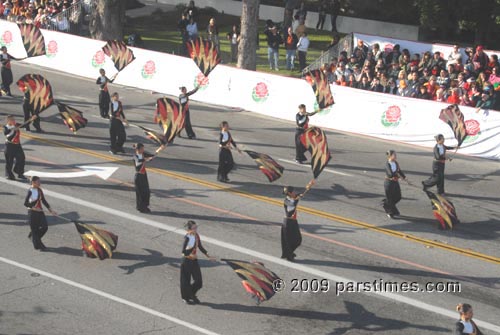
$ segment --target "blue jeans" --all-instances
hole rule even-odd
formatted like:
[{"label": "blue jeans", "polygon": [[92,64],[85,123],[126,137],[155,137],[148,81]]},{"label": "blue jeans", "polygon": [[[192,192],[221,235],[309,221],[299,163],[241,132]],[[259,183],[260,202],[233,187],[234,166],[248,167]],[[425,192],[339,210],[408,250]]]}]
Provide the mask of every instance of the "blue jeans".
[{"label": "blue jeans", "polygon": [[279,54],[278,49],[274,49],[270,47],[268,47],[268,59],[270,67],[270,69],[273,69],[278,70],[278,60]]},{"label": "blue jeans", "polygon": [[287,70],[293,70],[294,68],[295,54],[296,56],[296,50],[286,50],[286,66]]}]

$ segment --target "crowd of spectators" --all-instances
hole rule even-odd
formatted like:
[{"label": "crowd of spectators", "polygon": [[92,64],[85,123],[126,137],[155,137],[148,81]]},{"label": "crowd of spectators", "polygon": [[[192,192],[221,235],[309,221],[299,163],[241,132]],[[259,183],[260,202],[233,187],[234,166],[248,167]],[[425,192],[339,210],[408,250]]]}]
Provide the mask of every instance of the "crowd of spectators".
[{"label": "crowd of spectators", "polygon": [[71,28],[80,26],[83,19],[81,10],[73,11],[67,15],[57,15],[65,12],[74,4],[78,3],[81,0],[55,0],[51,1],[47,0],[9,0],[4,2],[0,2],[0,19],[4,19],[18,23],[22,23],[33,24],[40,28],[51,29],[66,32],[78,30]]},{"label": "crowd of spectators", "polygon": [[370,49],[360,39],[349,56],[344,50],[338,58],[334,58],[331,64],[323,64],[322,69],[331,83],[371,91],[396,95],[437,101],[480,108],[500,110],[500,64],[496,54],[487,55],[480,44],[475,49],[466,48],[467,59],[463,59],[459,46],[455,45],[449,55],[443,55],[439,52],[425,52],[422,56],[417,53],[412,55],[408,49],[400,50],[400,46],[396,44],[392,50],[381,50],[379,44],[374,44]]}]

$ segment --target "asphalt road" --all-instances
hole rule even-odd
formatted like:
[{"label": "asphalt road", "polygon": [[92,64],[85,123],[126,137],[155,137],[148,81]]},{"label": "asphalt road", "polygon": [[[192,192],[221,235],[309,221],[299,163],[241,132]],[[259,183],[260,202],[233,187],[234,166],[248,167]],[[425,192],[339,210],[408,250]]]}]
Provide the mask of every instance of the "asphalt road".
[{"label": "asphalt road", "polygon": [[[331,131],[327,132],[333,159],[314,187],[300,203],[299,220],[303,233],[303,243],[294,264],[280,259],[280,226],[283,214],[281,190],[285,184],[303,188],[313,176],[309,166],[294,164],[294,125],[247,112],[191,103],[191,117],[198,140],[178,139],[149,165],[149,179],[152,190],[151,215],[136,212],[131,161],[132,142],[145,141],[150,152],[156,148],[134,127],[127,127],[127,155],[109,155],[108,122],[99,117],[95,82],[16,63],[13,70],[15,79],[26,73],[41,73],[51,82],[56,99],[81,110],[89,120],[89,126],[73,136],[57,116],[57,108],[53,107],[42,114],[44,134],[24,133],[22,141],[27,158],[26,169],[41,172],[70,172],[80,165],[118,167],[117,171],[106,181],[93,176],[69,179],[43,179],[47,199],[60,215],[102,227],[119,235],[118,249],[113,258],[102,261],[82,257],[79,237],[73,225],[62,219],[49,216],[49,230],[44,240],[50,252],[36,252],[27,238],[26,210],[23,205],[27,184],[0,179],[0,334],[148,334],[251,334],[448,334],[458,316],[454,307],[461,302],[472,303],[478,322],[485,334],[500,333],[500,240],[499,199],[500,172],[498,162],[457,155],[446,167],[446,190],[455,205],[462,223],[451,231],[438,230],[429,201],[420,188],[402,184],[403,198],[399,206],[403,217],[393,221],[387,218],[382,209],[385,150],[396,149],[401,167],[413,183],[417,185],[431,173],[432,154],[430,150]],[[204,284],[199,296],[202,304],[191,307],[180,302],[179,270],[184,221],[196,219],[205,246],[215,257],[260,261],[284,279],[286,288],[258,307],[243,290],[240,280],[228,266],[221,262],[201,261]],[[237,169],[230,175],[231,183],[223,184],[216,181],[218,125],[224,119],[231,124],[233,137],[242,148],[267,153],[287,169],[282,179],[271,185],[248,156],[235,154]],[[379,281],[426,284],[459,283],[461,292],[429,293],[352,292],[339,294],[335,286],[349,283]],[[119,92],[128,120],[151,128],[155,101],[161,95],[112,85],[110,90]],[[294,279],[302,280],[325,279],[330,285],[328,293],[292,292]],[[20,91],[13,87],[14,99],[0,98],[0,115],[22,115]]]}]

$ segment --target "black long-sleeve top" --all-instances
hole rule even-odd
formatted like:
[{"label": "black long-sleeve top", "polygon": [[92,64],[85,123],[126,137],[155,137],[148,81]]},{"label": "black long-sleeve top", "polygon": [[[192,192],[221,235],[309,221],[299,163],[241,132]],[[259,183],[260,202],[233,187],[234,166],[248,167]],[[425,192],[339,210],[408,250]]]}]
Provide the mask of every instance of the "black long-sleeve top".
[{"label": "black long-sleeve top", "polygon": [[301,129],[304,130],[308,128],[309,118],[309,114],[301,114],[300,112],[296,114],[296,121],[297,129]]},{"label": "black long-sleeve top", "polygon": [[196,88],[191,91],[190,91],[185,94],[180,94],[179,97],[179,102],[183,107],[187,105],[189,101],[189,96],[190,96],[198,91],[199,87],[196,87]]},{"label": "black long-sleeve top", "polygon": [[24,206],[30,209],[32,209],[43,210],[42,206],[42,202],[47,209],[51,209],[49,204],[46,200],[43,192],[41,188],[37,188],[31,187],[29,190],[25,199]]},{"label": "black long-sleeve top", "polygon": [[15,144],[20,144],[20,130],[15,128],[17,128],[22,125],[18,124],[17,122],[14,126],[4,125],[4,134],[6,138],[6,143]]},{"label": "black long-sleeve top", "polygon": [[185,258],[193,259],[197,259],[197,249],[198,249],[204,254],[208,257],[208,253],[207,250],[203,247],[199,234],[193,231],[188,231],[184,238],[183,248],[182,249],[182,253]]},{"label": "black long-sleeve top", "polygon": [[0,54],[0,59],[2,67],[4,67],[7,69],[11,69],[11,60],[18,60],[18,59],[14,57],[7,53],[5,54],[1,53],[3,54]]},{"label": "black long-sleeve top", "polygon": [[220,134],[219,146],[222,147],[229,148],[232,144],[236,149],[237,147],[236,143],[233,139],[229,131],[225,132],[221,131]]},{"label": "black long-sleeve top", "polygon": [[[464,330],[464,325],[460,320],[455,323],[455,328],[453,334],[454,335],[467,335],[470,333],[465,333]],[[477,335],[483,335],[482,331],[478,328],[476,324],[471,319],[470,323],[471,322],[475,328],[476,334]]]},{"label": "black long-sleeve top", "polygon": [[154,157],[154,155],[145,152],[142,154],[137,154],[137,153],[133,155],[135,169],[136,171],[136,173],[142,174],[146,174],[146,159],[152,157]]},{"label": "black long-sleeve top", "polygon": [[292,197],[287,196],[284,201],[284,205],[285,215],[287,218],[296,218],[296,212],[299,201],[299,198],[290,198]]},{"label": "black long-sleeve top", "polygon": [[109,83],[113,83],[114,79],[112,80],[111,80],[106,76],[99,76],[96,81],[96,84],[99,85],[100,89],[107,92],[108,90],[107,84]]},{"label": "black long-sleeve top", "polygon": [[386,171],[386,179],[396,181],[400,178],[401,178],[405,179],[406,177],[402,170],[401,170],[398,162],[397,161],[393,161],[394,165],[395,163],[395,169],[391,163],[392,162],[387,161],[386,166],[385,173]]},{"label": "black long-sleeve top", "polygon": [[435,160],[443,162],[446,160],[446,151],[449,150],[454,149],[453,147],[449,147],[444,145],[442,145],[442,150],[440,153],[440,145],[438,144],[436,144],[433,150],[434,158]]},{"label": "black long-sleeve top", "polygon": [[121,101],[116,101],[117,104],[116,107],[113,101],[110,104],[111,109],[110,107],[111,118],[114,119],[122,119],[122,120],[126,119],[123,109]]}]

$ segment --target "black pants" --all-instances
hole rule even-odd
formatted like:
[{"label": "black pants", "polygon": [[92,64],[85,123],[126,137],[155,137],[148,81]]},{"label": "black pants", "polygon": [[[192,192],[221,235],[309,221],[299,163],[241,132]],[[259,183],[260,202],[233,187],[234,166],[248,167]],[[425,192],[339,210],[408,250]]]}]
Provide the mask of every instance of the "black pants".
[{"label": "black pants", "polygon": [[323,30],[324,25],[326,17],[326,14],[319,14],[319,17],[318,22],[316,26],[316,29],[320,29]]},{"label": "black pants", "polygon": [[294,259],[295,255],[294,251],[301,245],[302,239],[300,229],[298,223],[296,219],[288,218],[284,218],[281,230],[281,238],[282,254],[281,258]]},{"label": "black pants", "polygon": [[230,149],[225,148],[221,148],[219,154],[219,162],[218,173],[218,177],[221,178],[227,179],[229,172],[233,169],[234,165],[234,162],[232,154]]},{"label": "black pants", "polygon": [[[24,175],[25,159],[25,155],[23,150],[20,144],[6,143],[5,151],[4,152],[6,164],[5,167],[5,176],[11,178],[15,178],[13,171],[20,176]],[[15,165],[13,164],[15,160]]]},{"label": "black pants", "polygon": [[302,162],[307,160],[306,156],[303,154],[308,150],[302,145],[301,141],[301,137],[304,132],[304,130],[300,129],[296,129],[295,137],[296,155],[296,160]]},{"label": "black pants", "polygon": [[307,66],[306,63],[306,58],[307,52],[303,51],[298,51],[299,64],[301,72]]},{"label": "black pants", "polygon": [[231,44],[231,62],[235,63],[237,62],[238,54],[238,44]]},{"label": "black pants", "polygon": [[333,32],[337,32],[337,15],[333,15],[332,13],[331,18],[332,33]]},{"label": "black pants", "polygon": [[[180,281],[181,295],[182,299],[193,299],[198,291],[202,288],[202,277],[200,267],[197,260],[192,260],[184,257],[181,266]],[[191,277],[194,280],[191,283]]]},{"label": "black pants", "polygon": [[186,110],[185,119],[185,124],[184,128],[186,132],[188,137],[192,138],[196,137],[196,136],[192,128],[190,117],[190,113],[189,108]]},{"label": "black pants", "polygon": [[109,92],[107,91],[101,90],[99,94],[99,102],[100,116],[104,118],[109,118],[110,98]]},{"label": "black pants", "polygon": [[136,209],[140,211],[144,210],[148,208],[150,203],[150,191],[148,179],[146,174],[136,173],[134,179],[135,188],[136,196]]},{"label": "black pants", "polygon": [[38,250],[44,246],[41,240],[43,236],[44,236],[48,229],[47,221],[44,213],[36,211],[31,210],[28,212],[29,224],[30,224],[32,240],[34,248]]},{"label": "black pants", "polygon": [[[28,121],[34,114],[29,104],[29,101],[25,99],[23,102],[23,104],[24,122]],[[32,124],[37,131],[41,131],[40,123],[40,119],[38,116],[32,123]],[[29,122],[25,127],[26,131],[30,131],[30,125]]]},{"label": "black pants", "polygon": [[3,90],[7,95],[11,95],[10,85],[12,84],[13,80],[13,75],[11,69],[7,69],[6,67],[2,67],[1,70],[1,77],[2,81],[1,86],[1,90]]},{"label": "black pants", "polygon": [[444,186],[444,181],[445,163],[442,163],[438,161],[434,161],[432,167],[433,173],[431,177],[425,181],[423,183],[425,187],[432,187],[436,185],[437,185],[437,190],[438,194],[442,194],[445,193]]},{"label": "black pants", "polygon": [[395,205],[400,201],[402,197],[401,195],[401,191],[399,182],[390,180],[385,180],[384,185],[385,193],[386,197],[383,202],[383,207],[386,213],[390,215],[400,215],[399,211]]},{"label": "black pants", "polygon": [[110,145],[111,150],[115,152],[123,150],[123,146],[125,142],[126,138],[126,134],[124,126],[121,120],[113,118],[110,122],[110,140],[111,144]]}]

